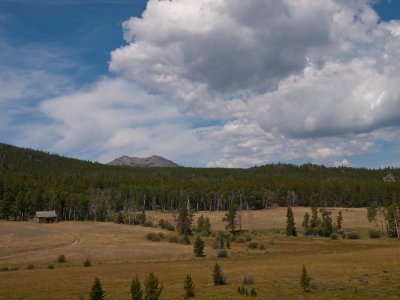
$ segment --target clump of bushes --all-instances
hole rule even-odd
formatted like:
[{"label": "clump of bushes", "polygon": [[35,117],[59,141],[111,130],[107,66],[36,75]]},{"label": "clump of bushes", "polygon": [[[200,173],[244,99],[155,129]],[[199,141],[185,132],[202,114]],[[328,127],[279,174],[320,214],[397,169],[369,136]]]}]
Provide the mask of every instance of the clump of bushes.
[{"label": "clump of bushes", "polygon": [[153,242],[157,242],[161,240],[164,236],[164,234],[160,232],[161,233],[159,233],[150,232],[146,234],[146,239],[151,240]]},{"label": "clump of bushes", "polygon": [[170,236],[169,238],[169,242],[172,243],[179,243],[179,237],[175,235],[174,236]]},{"label": "clump of bushes", "polygon": [[217,254],[217,258],[227,258],[228,256],[228,251],[226,249],[222,249],[218,251]]},{"label": "clump of bushes", "polygon": [[258,243],[253,241],[248,244],[248,249],[257,249],[258,247]]},{"label": "clump of bushes", "polygon": [[90,259],[88,258],[86,258],[83,264],[84,267],[90,267],[92,264]]},{"label": "clump of bushes", "polygon": [[369,233],[369,237],[374,239],[382,237],[381,236],[381,235],[379,231],[374,230],[370,230]]},{"label": "clump of bushes", "polygon": [[331,240],[337,240],[338,239],[338,235],[336,233],[332,233],[330,236]]},{"label": "clump of bushes", "polygon": [[66,262],[66,258],[65,255],[61,254],[61,256],[60,254],[57,260],[58,263],[65,263]]},{"label": "clump of bushes", "polygon": [[152,221],[150,220],[146,220],[142,225],[142,226],[147,227],[153,227],[154,225]]},{"label": "clump of bushes", "polygon": [[360,237],[358,233],[354,232],[351,232],[347,233],[347,239],[353,240],[360,239]]},{"label": "clump of bushes", "polygon": [[175,230],[175,226],[173,224],[166,220],[161,219],[159,222],[158,226],[162,228],[170,231],[174,231]]},{"label": "clump of bushes", "polygon": [[34,269],[34,265],[31,263],[27,265],[26,269],[30,270]]},{"label": "clump of bushes", "polygon": [[240,295],[247,296],[251,296],[253,297],[257,296],[257,293],[255,289],[253,288],[252,287],[250,293],[249,294],[248,289],[242,286],[239,286],[237,290]]},{"label": "clump of bushes", "polygon": [[6,266],[4,266],[0,268],[1,273],[2,272],[6,272],[9,271],[9,268]]},{"label": "clump of bushes", "polygon": [[54,269],[54,264],[49,264],[47,268],[50,269]]}]

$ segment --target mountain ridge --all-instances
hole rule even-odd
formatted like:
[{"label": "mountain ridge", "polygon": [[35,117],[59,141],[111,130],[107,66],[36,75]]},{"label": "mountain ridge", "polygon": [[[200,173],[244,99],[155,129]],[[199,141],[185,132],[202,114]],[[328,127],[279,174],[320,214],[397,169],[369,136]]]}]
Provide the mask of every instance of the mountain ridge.
[{"label": "mountain ridge", "polygon": [[145,168],[150,167],[179,167],[179,165],[174,162],[163,157],[157,155],[153,155],[149,157],[144,158],[136,157],[130,157],[126,155],[120,157],[115,159],[106,165],[120,166],[141,167]]}]

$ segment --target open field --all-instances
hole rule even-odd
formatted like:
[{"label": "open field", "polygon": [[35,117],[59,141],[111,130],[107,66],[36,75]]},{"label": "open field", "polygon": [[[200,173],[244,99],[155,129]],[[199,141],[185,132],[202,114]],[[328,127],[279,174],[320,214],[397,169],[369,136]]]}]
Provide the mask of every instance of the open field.
[{"label": "open field", "polygon": [[[216,250],[210,248],[214,238],[206,238],[206,256],[202,258],[193,258],[193,247],[168,242],[168,236],[176,233],[160,229],[107,223],[79,222],[62,222],[55,224],[38,224],[30,222],[0,222],[0,268],[6,266],[15,271],[0,272],[0,299],[78,299],[82,296],[87,299],[94,277],[99,276],[107,295],[106,299],[129,299],[130,282],[137,272],[142,281],[152,270],[164,285],[162,299],[183,299],[183,280],[186,274],[191,274],[196,285],[197,293],[196,299],[244,299],[236,291],[244,275],[253,275],[259,299],[400,299],[400,241],[392,239],[369,239],[366,235],[367,230],[375,227],[366,220],[366,209],[343,209],[344,229],[362,233],[361,240],[335,240],[303,237],[289,238],[281,234],[286,222],[286,208],[276,208],[271,210],[244,212],[242,218],[243,228],[253,230],[253,241],[265,244],[265,250],[247,250],[247,243],[233,244],[228,258],[218,260],[224,272],[228,274],[228,284],[224,286],[212,286],[212,269],[216,259]],[[310,294],[305,295],[300,291],[299,278],[304,263],[316,286]],[[223,229],[224,225],[221,220],[225,212],[204,212],[210,219],[214,230]],[[145,234],[152,231],[165,233],[166,238],[159,242],[151,242],[145,239]],[[303,215],[309,208],[294,208],[295,220],[299,230]],[[171,214],[147,212],[148,216],[155,220],[171,218]],[[55,262],[60,253],[67,257],[67,263],[59,264]],[[84,258],[91,258],[92,266],[88,268],[82,267]],[[33,270],[25,269],[29,262],[35,266]],[[51,262],[56,267],[51,270],[46,268]]]}]

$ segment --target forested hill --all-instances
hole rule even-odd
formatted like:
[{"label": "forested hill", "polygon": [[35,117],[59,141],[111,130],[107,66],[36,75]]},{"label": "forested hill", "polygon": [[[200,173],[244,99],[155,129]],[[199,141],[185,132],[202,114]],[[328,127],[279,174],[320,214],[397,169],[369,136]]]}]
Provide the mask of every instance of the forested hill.
[{"label": "forested hill", "polygon": [[244,208],[258,209],[275,205],[309,205],[311,198],[317,199],[320,206],[365,206],[374,201],[382,204],[398,200],[400,196],[400,182],[384,182],[382,177],[391,172],[396,178],[400,178],[400,169],[383,169],[377,170],[346,168],[329,168],[309,164],[298,166],[283,164],[275,164],[245,169],[165,168],[138,168],[113,166],[67,158],[52,154],[0,144],[0,217],[25,217],[35,211],[55,209],[63,219],[90,219],[96,215],[97,219],[107,219],[115,212],[123,210],[141,210],[144,204],[146,209],[172,210],[189,200],[192,208],[200,210],[211,210],[226,209],[230,202],[242,203]]}]

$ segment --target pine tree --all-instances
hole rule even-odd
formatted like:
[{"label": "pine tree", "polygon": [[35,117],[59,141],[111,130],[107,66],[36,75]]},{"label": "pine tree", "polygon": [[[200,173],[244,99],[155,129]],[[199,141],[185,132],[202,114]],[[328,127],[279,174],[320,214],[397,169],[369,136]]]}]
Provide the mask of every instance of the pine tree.
[{"label": "pine tree", "polygon": [[192,215],[189,211],[187,207],[187,206],[182,203],[179,212],[176,222],[176,228],[179,234],[181,234],[185,236],[192,234],[191,228],[192,220]]},{"label": "pine tree", "polygon": [[184,281],[184,299],[188,299],[195,296],[195,286],[192,279],[190,275],[187,275]]},{"label": "pine tree", "polygon": [[131,284],[131,290],[130,288],[131,295],[131,299],[134,300],[142,300],[143,296],[143,292],[142,289],[141,284],[137,275],[136,274],[135,280],[134,278]]},{"label": "pine tree", "polygon": [[124,222],[123,216],[121,212],[119,212],[117,218],[117,223],[119,224],[123,224]]},{"label": "pine tree", "polygon": [[216,263],[213,270],[213,279],[214,285],[223,285],[227,282],[226,281],[222,272],[222,270],[219,264],[217,263]]},{"label": "pine tree", "polygon": [[201,257],[203,256],[204,246],[204,241],[202,240],[201,239],[199,235],[198,235],[194,243],[194,248],[193,250],[196,257]]},{"label": "pine tree", "polygon": [[302,272],[300,280],[300,285],[304,291],[305,292],[309,292],[311,290],[310,285],[311,278],[309,276],[305,267],[304,265],[302,271]]},{"label": "pine tree", "polygon": [[233,233],[235,232],[237,224],[237,207],[235,204],[231,203],[226,214],[222,221],[227,222],[226,229]]},{"label": "pine tree", "polygon": [[144,300],[159,300],[163,287],[159,282],[158,278],[151,272],[148,276],[144,282],[144,288],[145,286],[144,293]]},{"label": "pine tree", "polygon": [[336,227],[338,232],[340,233],[342,228],[343,219],[342,215],[342,211],[339,211],[338,215],[336,219],[336,224],[337,222]]},{"label": "pine tree", "polygon": [[100,280],[98,277],[96,277],[91,289],[90,296],[90,300],[103,300],[105,295],[103,290],[102,287]]},{"label": "pine tree", "polygon": [[306,212],[304,216],[304,219],[302,225],[304,235],[308,235],[310,232],[309,227],[309,223],[310,215]]},{"label": "pine tree", "polygon": [[286,235],[289,236],[297,236],[297,232],[295,226],[294,218],[292,210],[290,206],[288,206],[287,211],[287,218]]},{"label": "pine tree", "polygon": [[310,228],[310,233],[315,234],[317,234],[318,233],[318,229],[320,225],[321,221],[318,216],[318,210],[316,206],[312,206],[312,213],[310,221],[309,230]]}]

